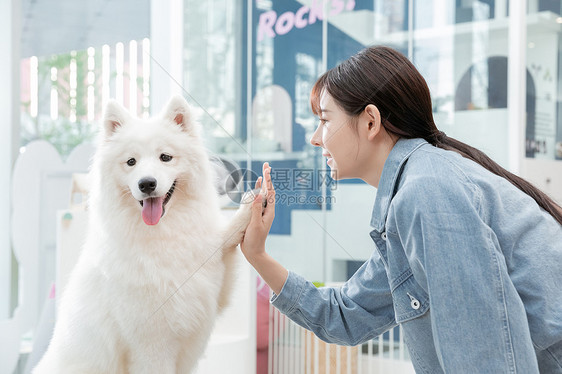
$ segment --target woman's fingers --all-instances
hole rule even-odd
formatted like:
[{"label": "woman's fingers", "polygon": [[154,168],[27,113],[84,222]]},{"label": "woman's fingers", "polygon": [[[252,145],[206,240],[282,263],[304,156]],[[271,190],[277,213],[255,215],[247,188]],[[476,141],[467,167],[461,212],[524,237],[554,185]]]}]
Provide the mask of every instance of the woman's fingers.
[{"label": "woman's fingers", "polygon": [[[260,193],[255,196],[252,208],[252,220],[258,219],[258,204],[262,210],[261,215],[263,218],[263,222],[271,226],[274,217],[275,203],[275,192],[271,177],[271,168],[267,162],[265,162],[262,169],[263,176],[259,177],[255,184],[255,189],[261,189]],[[265,209],[263,209],[263,204],[258,203],[258,199],[261,203],[265,200]]]},{"label": "woman's fingers", "polygon": [[[268,162],[265,162],[262,167],[262,175],[265,179],[266,170],[269,169],[270,169],[269,164]],[[266,197],[267,195],[267,183],[263,183],[263,178],[262,180],[262,191],[261,191]]]},{"label": "woman's fingers", "polygon": [[263,216],[265,222],[269,225],[271,225],[273,221],[275,213],[275,192],[271,177],[271,168],[268,163],[264,163],[264,175],[265,185],[267,190],[266,194],[267,204]]},{"label": "woman's fingers", "polygon": [[265,182],[264,184],[266,188],[266,195],[268,198],[274,198],[275,194],[275,190],[272,182],[271,173],[271,167],[267,166],[269,167],[264,171],[264,176]]},{"label": "woman's fingers", "polygon": [[252,221],[260,222],[260,220],[262,217],[262,212],[263,208],[262,204],[263,198],[261,194],[257,194],[255,199],[253,203],[252,204],[252,214],[250,223],[250,225]]}]

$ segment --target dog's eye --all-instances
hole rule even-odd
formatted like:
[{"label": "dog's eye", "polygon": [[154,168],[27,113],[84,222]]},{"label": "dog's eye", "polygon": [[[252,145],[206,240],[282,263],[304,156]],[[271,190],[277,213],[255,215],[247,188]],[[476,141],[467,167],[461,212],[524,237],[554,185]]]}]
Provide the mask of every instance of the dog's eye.
[{"label": "dog's eye", "polygon": [[173,157],[171,155],[165,154],[161,154],[160,156],[160,160],[163,162],[167,162],[171,161]]},{"label": "dog's eye", "polygon": [[132,167],[133,166],[137,163],[136,162],[135,158],[129,158],[131,159],[127,160],[127,165]]}]

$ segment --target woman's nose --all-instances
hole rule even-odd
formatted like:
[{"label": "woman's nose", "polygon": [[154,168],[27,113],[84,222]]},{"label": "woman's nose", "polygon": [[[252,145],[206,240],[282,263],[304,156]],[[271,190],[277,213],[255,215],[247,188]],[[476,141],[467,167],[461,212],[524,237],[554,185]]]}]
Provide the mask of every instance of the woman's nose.
[{"label": "woman's nose", "polygon": [[320,126],[318,126],[312,136],[310,140],[310,142],[313,146],[322,147],[321,139],[321,135],[319,132]]}]

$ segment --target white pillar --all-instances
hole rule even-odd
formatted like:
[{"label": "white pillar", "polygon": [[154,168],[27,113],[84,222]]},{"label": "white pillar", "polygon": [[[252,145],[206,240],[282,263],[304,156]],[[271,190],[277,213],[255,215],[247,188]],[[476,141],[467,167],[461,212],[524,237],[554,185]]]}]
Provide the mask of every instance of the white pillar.
[{"label": "white pillar", "polygon": [[[246,151],[247,155],[247,169],[251,170],[253,152],[252,148],[253,144],[253,120],[252,116],[253,98],[253,94],[252,90],[253,84],[253,68],[254,55],[253,32],[254,28],[253,19],[253,0],[247,0],[247,16],[246,21],[247,35],[246,46],[247,50],[246,69],[246,92],[247,98],[246,105],[247,147]],[[247,370],[248,374],[256,374],[256,361],[257,355],[256,348],[257,344],[256,331],[257,309],[257,295],[256,288],[257,273],[252,269],[249,283],[246,290],[249,294],[250,313],[247,317],[249,337],[249,343],[246,348],[247,360],[251,365]]]},{"label": "white pillar", "polygon": [[186,93],[183,89],[183,10],[183,0],[160,1],[156,0],[151,0],[150,13],[151,40],[150,73],[151,77],[150,98],[151,114],[157,114],[162,110],[172,95],[179,94],[185,97]]},{"label": "white pillar", "polygon": [[3,82],[3,88],[0,92],[0,134],[0,174],[2,178],[0,185],[0,372],[12,373],[16,367],[19,354],[20,328],[19,317],[21,313],[15,312],[11,319],[11,304],[12,274],[11,261],[12,257],[11,234],[11,179],[13,163],[19,149],[19,125],[20,103],[19,76],[21,32],[21,0],[5,0],[0,2],[0,49],[2,53],[0,60],[0,82]]},{"label": "white pillar", "polygon": [[11,178],[13,163],[19,149],[19,127],[20,101],[19,78],[21,14],[21,0],[0,1],[0,48],[3,52],[0,61],[0,80],[3,84],[4,89],[0,90],[0,118],[4,119],[0,123],[1,134],[0,141],[0,173],[2,177],[2,183],[0,183],[0,320],[4,319],[9,317],[11,308],[10,302],[11,294],[11,264],[12,252],[10,239],[11,225]]},{"label": "white pillar", "polygon": [[526,111],[525,97],[526,93],[526,12],[527,0],[509,0],[509,35],[508,74],[508,120],[509,124],[508,133],[508,169],[512,172],[518,174],[521,172],[521,165],[524,154],[523,146],[525,137]]}]

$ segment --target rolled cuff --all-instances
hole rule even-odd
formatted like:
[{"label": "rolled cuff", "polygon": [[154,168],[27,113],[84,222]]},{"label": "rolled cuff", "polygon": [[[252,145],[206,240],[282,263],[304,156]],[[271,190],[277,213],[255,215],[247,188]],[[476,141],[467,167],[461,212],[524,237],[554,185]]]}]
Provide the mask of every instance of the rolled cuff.
[{"label": "rolled cuff", "polygon": [[306,281],[304,278],[290,271],[289,270],[287,278],[279,294],[278,295],[274,293],[270,300],[271,304],[285,314],[290,313],[298,302],[303,291],[305,287]]}]

